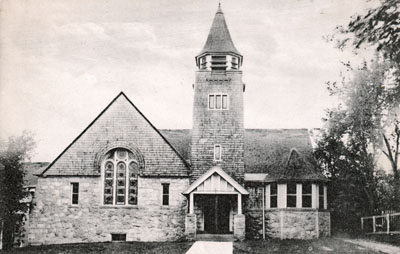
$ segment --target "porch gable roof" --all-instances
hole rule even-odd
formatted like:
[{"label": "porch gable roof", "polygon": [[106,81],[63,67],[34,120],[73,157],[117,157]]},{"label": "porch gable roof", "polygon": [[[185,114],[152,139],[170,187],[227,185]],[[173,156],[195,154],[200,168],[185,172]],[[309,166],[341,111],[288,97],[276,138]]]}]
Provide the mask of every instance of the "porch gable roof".
[{"label": "porch gable roof", "polygon": [[[182,194],[186,195],[189,194],[194,191],[200,186],[205,183],[208,179],[211,179],[214,174],[216,174],[221,178],[226,181],[227,184],[232,185],[230,186],[239,193],[243,195],[247,195],[250,193],[245,189],[236,181],[226,173],[219,167],[215,166],[206,172],[189,186]],[[214,190],[216,195],[217,193],[218,195],[219,190]]]}]

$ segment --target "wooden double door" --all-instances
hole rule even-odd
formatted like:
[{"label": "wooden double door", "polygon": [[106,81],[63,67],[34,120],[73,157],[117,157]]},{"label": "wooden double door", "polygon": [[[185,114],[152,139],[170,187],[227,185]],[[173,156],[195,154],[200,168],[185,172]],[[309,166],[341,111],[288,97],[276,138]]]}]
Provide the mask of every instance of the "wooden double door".
[{"label": "wooden double door", "polygon": [[210,234],[226,234],[230,233],[229,229],[230,217],[230,212],[232,205],[232,199],[235,198],[231,195],[206,195],[203,200],[204,204],[203,208],[204,216],[204,232]]}]

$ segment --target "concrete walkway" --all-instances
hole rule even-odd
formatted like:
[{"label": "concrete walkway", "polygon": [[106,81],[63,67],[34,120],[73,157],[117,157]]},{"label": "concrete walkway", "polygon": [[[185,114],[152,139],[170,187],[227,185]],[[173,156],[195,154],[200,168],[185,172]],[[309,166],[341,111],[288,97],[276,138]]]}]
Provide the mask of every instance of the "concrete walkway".
[{"label": "concrete walkway", "polygon": [[345,242],[347,242],[362,246],[368,248],[386,253],[391,254],[399,254],[400,252],[400,247],[395,246],[383,243],[378,243],[378,242],[363,240],[359,239],[355,239],[337,238]]},{"label": "concrete walkway", "polygon": [[196,241],[192,246],[186,253],[187,254],[203,254],[205,253],[210,254],[232,254],[233,252],[233,243],[231,242],[222,242],[202,241]]}]

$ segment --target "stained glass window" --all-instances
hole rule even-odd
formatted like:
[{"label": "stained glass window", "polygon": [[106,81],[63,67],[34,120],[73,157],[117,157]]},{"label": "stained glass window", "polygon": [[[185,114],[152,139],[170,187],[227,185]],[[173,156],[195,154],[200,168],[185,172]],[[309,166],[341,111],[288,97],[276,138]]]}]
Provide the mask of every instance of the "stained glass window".
[{"label": "stained glass window", "polygon": [[138,184],[137,186],[138,170],[139,168],[137,163],[135,162],[131,162],[129,165],[129,192],[128,203],[132,205],[136,205],[137,203],[137,194]]},{"label": "stained glass window", "polygon": [[134,154],[126,149],[114,149],[106,154],[103,168],[104,176],[104,205],[136,205],[137,203],[139,165]]}]

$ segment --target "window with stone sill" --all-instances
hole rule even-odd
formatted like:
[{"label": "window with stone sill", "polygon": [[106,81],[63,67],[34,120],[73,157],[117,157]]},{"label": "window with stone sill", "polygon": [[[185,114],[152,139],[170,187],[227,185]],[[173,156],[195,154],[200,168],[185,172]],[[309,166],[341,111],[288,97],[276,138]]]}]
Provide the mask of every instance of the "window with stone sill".
[{"label": "window with stone sill", "polygon": [[169,188],[170,184],[168,183],[162,183],[162,205],[165,206],[169,206]]},{"label": "window with stone sill", "polygon": [[106,154],[103,164],[104,182],[104,198],[103,205],[137,205],[138,189],[138,182],[139,164],[132,153],[126,149],[119,148],[112,150]]},{"label": "window with stone sill", "polygon": [[78,205],[79,199],[79,183],[73,182],[75,183],[71,183],[71,204],[74,205]]}]

